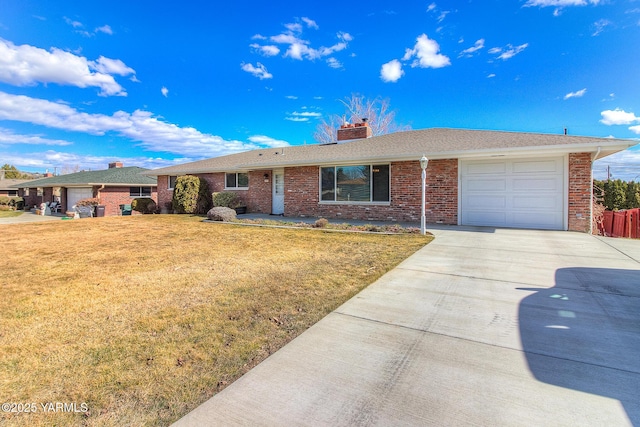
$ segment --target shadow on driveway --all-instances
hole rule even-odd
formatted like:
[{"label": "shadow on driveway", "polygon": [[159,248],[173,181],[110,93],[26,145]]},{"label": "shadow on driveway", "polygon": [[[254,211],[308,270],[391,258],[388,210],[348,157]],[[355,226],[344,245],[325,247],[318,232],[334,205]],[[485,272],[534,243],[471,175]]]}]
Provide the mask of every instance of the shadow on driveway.
[{"label": "shadow on driveway", "polygon": [[520,330],[523,348],[531,373],[540,381],[557,386],[616,399],[621,402],[632,425],[640,425],[640,270],[632,270],[593,268],[563,268],[556,271],[555,286],[549,289],[533,288],[519,288],[524,290],[537,292],[523,299],[519,307]]}]

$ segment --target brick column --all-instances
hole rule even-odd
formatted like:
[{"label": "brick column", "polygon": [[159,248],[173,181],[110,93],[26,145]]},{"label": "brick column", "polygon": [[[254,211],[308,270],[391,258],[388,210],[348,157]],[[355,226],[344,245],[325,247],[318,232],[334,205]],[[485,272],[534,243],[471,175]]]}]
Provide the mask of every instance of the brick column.
[{"label": "brick column", "polygon": [[592,188],[592,161],[590,153],[571,153],[569,156],[569,165],[568,218],[568,230],[589,233],[591,228]]}]

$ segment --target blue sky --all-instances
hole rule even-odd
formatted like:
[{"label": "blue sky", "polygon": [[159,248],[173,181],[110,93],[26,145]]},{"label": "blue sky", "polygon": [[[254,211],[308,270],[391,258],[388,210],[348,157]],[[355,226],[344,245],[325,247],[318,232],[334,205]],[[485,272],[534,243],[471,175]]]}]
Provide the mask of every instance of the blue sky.
[{"label": "blue sky", "polygon": [[[121,160],[127,165],[154,168],[257,148],[312,143],[317,122],[328,115],[344,113],[339,100],[356,93],[372,98],[388,98],[398,122],[414,129],[445,127],[550,133],[562,133],[565,126],[572,135],[640,139],[640,56],[635,49],[640,39],[640,0],[401,1],[373,1],[336,6],[323,2],[230,2],[188,1],[180,2],[3,0],[0,6],[0,163],[10,163],[25,171],[61,171],[106,168],[108,161]],[[595,177],[603,178],[608,164],[614,178],[633,179],[640,174],[640,149],[636,147],[596,163]]]}]

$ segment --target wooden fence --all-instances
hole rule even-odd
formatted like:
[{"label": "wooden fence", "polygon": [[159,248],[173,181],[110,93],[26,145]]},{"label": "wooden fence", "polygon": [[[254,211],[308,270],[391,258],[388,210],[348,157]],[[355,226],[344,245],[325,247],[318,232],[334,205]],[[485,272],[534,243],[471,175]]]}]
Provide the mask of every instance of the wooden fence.
[{"label": "wooden fence", "polygon": [[598,225],[598,227],[602,235],[613,237],[640,238],[640,208],[621,211],[605,211],[603,219]]}]

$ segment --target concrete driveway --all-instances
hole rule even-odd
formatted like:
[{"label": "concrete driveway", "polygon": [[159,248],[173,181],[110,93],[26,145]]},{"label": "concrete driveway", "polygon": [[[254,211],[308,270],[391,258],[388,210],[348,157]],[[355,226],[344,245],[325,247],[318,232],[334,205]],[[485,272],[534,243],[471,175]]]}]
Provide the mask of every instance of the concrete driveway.
[{"label": "concrete driveway", "polygon": [[406,425],[608,425],[640,425],[640,241],[616,240],[575,233],[481,228],[444,228],[433,231],[437,239],[401,264],[234,383],[177,422],[176,426],[234,425],[381,426]]}]

